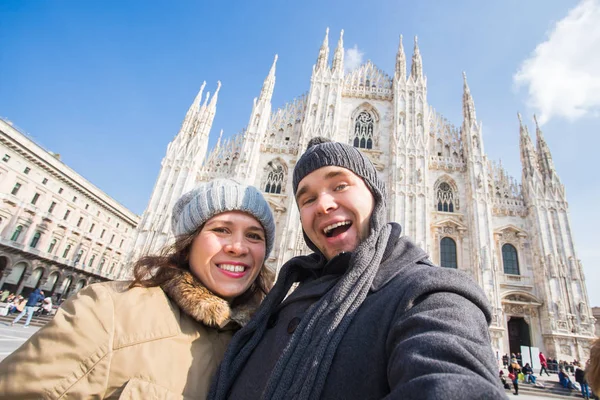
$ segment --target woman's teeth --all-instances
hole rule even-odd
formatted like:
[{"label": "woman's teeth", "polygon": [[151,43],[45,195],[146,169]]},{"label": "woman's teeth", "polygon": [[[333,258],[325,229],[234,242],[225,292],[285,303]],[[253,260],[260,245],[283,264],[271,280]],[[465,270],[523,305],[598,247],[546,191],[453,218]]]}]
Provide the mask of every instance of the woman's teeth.
[{"label": "woman's teeth", "polygon": [[245,267],[241,265],[233,265],[225,264],[222,264],[218,265],[218,268],[231,272],[243,272],[245,271]]}]

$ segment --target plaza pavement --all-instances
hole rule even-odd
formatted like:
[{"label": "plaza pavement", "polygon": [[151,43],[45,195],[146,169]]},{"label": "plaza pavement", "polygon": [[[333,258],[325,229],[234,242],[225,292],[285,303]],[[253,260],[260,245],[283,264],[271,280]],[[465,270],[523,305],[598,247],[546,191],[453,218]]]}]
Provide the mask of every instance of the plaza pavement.
[{"label": "plaza pavement", "polygon": [[11,353],[24,343],[32,334],[40,328],[31,326],[27,328],[23,328],[24,321],[19,321],[17,324],[11,327],[9,323],[0,323],[0,361],[7,357]]}]

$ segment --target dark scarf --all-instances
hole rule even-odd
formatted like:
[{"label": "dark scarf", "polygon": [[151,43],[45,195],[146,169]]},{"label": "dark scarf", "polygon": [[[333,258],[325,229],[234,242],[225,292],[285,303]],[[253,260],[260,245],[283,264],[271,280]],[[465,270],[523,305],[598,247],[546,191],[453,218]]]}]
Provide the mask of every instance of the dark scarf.
[{"label": "dark scarf", "polygon": [[168,281],[161,285],[161,287],[168,297],[174,301],[183,312],[198,322],[210,327],[217,328],[222,328],[229,323],[233,322],[240,326],[244,326],[248,322],[258,306],[260,300],[254,299],[244,304],[231,308],[228,302],[210,291],[189,272],[182,270]]},{"label": "dark scarf", "polygon": [[[294,399],[300,400],[319,399],[338,345],[355,315],[368,293],[381,263],[391,231],[391,225],[385,223],[385,204],[382,198],[377,198],[370,222],[370,234],[352,253],[348,269],[340,279],[328,292],[309,308],[286,346],[273,370],[263,394],[263,399]],[[268,318],[283,300],[295,282],[301,281],[307,268],[313,268],[320,255],[315,254],[308,256],[301,256],[293,258],[282,267],[275,285],[252,320],[236,334],[230,343],[220,367],[213,381],[208,399],[221,400],[226,398],[234,381],[256,346],[262,338],[267,327]]]}]

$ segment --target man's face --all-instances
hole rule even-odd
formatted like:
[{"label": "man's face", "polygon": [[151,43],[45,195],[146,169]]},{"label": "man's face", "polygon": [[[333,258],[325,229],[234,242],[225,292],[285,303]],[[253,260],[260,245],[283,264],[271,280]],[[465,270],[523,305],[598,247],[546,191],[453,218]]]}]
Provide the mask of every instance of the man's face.
[{"label": "man's face", "polygon": [[296,195],[296,199],[300,212],[302,226],[307,236],[325,256],[329,260],[342,252],[349,252],[354,251],[360,242],[368,236],[370,227],[370,219],[374,206],[374,197],[362,179],[348,169],[335,166],[327,166],[316,170],[309,174],[300,181]]}]

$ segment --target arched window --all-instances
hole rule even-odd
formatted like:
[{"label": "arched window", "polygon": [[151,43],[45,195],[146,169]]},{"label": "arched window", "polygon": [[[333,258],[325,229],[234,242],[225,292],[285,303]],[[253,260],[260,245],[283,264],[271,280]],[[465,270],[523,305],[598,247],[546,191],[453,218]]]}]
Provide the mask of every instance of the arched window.
[{"label": "arched window", "polygon": [[88,266],[91,267],[93,266],[93,263],[95,259],[96,255],[92,255],[92,256],[89,261]]},{"label": "arched window", "polygon": [[57,242],[57,239],[53,239],[50,244],[47,252],[50,253],[52,253]]},{"label": "arched window", "polygon": [[355,122],[354,133],[354,139],[353,146],[359,148],[372,149],[373,145],[374,120],[370,113],[366,111],[362,111],[357,117]]},{"label": "arched window", "polygon": [[36,268],[27,280],[24,285],[26,287],[32,288],[37,287],[38,284],[43,274],[43,268]]},{"label": "arched window", "polygon": [[504,244],[502,247],[502,254],[504,270],[504,274],[520,275],[518,259],[517,250],[513,245],[509,244]]},{"label": "arched window", "polygon": [[436,194],[437,211],[448,212],[455,212],[455,202],[454,193],[452,189],[448,183],[442,182],[438,187]]},{"label": "arched window", "polygon": [[64,251],[62,256],[63,258],[67,258],[69,252],[71,248],[71,244],[67,245]]},{"label": "arched window", "polygon": [[75,257],[74,262],[76,263],[80,261],[84,254],[84,250],[82,248],[77,254]]},{"label": "arched window", "polygon": [[15,230],[11,238],[12,241],[17,241],[23,229],[23,227],[22,225],[18,225]]},{"label": "arched window", "polygon": [[49,295],[53,293],[55,286],[59,276],[59,274],[57,271],[53,271],[48,277],[45,284],[40,288],[46,292],[47,291]]},{"label": "arched window", "polygon": [[440,246],[440,263],[442,267],[451,268],[457,268],[457,257],[456,244],[454,240],[448,237],[444,237],[441,241]]},{"label": "arched window", "polygon": [[41,231],[40,233],[39,231],[35,233],[30,243],[30,247],[32,248],[36,248],[37,245],[41,236]]},{"label": "arched window", "polygon": [[100,263],[98,267],[98,272],[101,272],[106,261],[106,258],[102,258]]},{"label": "arched window", "polygon": [[269,162],[265,170],[266,176],[266,182],[264,192],[269,193],[280,194],[285,186],[285,168],[278,160],[274,160]]}]

